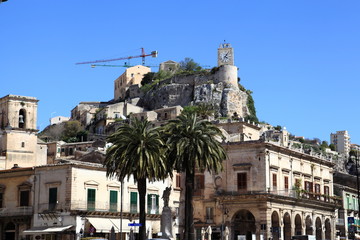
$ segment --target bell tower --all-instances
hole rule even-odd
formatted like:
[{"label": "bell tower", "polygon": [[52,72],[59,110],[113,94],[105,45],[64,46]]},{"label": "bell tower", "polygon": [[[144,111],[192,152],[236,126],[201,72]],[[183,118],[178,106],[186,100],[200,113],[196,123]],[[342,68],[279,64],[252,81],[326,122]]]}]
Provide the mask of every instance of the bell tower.
[{"label": "bell tower", "polygon": [[0,169],[10,169],[16,164],[20,167],[28,167],[37,165],[39,162],[37,155],[38,151],[36,122],[37,124],[37,112],[38,100],[33,97],[29,97],[13,95],[7,95],[7,96],[0,98]]}]

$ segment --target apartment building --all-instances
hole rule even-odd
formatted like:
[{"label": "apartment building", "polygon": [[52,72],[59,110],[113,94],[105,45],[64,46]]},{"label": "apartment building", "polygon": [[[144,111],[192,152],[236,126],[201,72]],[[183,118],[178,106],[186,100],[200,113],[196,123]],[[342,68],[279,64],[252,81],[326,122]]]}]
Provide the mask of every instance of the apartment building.
[{"label": "apartment building", "polygon": [[336,151],[343,154],[348,155],[350,151],[350,136],[346,130],[342,131],[338,131],[335,133],[331,133],[330,136],[330,143],[333,144],[334,144],[335,148]]}]

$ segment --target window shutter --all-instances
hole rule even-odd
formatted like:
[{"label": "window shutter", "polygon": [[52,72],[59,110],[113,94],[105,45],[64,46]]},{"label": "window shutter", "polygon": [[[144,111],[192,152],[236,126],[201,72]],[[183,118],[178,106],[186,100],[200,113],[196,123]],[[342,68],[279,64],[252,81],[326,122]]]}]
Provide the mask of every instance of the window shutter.
[{"label": "window shutter", "polygon": [[137,192],[131,192],[131,201],[130,199],[131,203],[132,204],[136,204],[137,206]]},{"label": "window shutter", "polygon": [[237,174],[238,186],[238,190],[246,190],[247,188],[247,174],[245,173],[239,173]]},{"label": "window shutter", "polygon": [[131,192],[130,195],[130,209],[131,213],[136,213],[137,211],[137,192]]},{"label": "window shutter", "polygon": [[95,189],[88,189],[88,201],[91,202],[95,202]]},{"label": "window shutter", "polygon": [[151,198],[152,194],[148,194],[147,197],[147,206],[148,212],[147,210],[148,214],[151,214],[152,200],[152,196]]},{"label": "window shutter", "polygon": [[111,190],[110,193],[110,203],[117,203],[118,199],[117,201],[118,194],[117,196],[117,191],[115,191]]},{"label": "window shutter", "polygon": [[159,214],[159,195],[156,195],[156,214]]},{"label": "window shutter", "polygon": [[288,178],[286,175],[284,178],[284,184],[285,190],[288,190],[289,188]]}]

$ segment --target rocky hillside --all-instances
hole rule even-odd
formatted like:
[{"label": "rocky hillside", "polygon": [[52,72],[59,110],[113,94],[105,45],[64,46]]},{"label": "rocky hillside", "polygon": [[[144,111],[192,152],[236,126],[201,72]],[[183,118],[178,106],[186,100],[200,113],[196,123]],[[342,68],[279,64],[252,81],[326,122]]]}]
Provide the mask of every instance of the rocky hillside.
[{"label": "rocky hillside", "polygon": [[221,67],[211,71],[189,74],[176,75],[169,79],[163,80],[152,87],[140,100],[138,105],[147,109],[150,110],[179,105],[183,106],[203,104],[210,104],[214,107],[217,117],[228,117],[236,115],[239,117],[245,117],[251,115],[247,106],[248,96],[246,92],[240,90],[237,83],[237,69],[224,69]]}]

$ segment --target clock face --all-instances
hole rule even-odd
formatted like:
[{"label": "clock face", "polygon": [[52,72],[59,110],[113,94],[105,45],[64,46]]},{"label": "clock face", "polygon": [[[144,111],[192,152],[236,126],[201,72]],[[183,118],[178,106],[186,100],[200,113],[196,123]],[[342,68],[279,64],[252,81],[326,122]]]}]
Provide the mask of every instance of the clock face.
[{"label": "clock face", "polygon": [[220,53],[220,60],[223,62],[228,63],[230,61],[231,55],[230,51],[224,51]]}]

